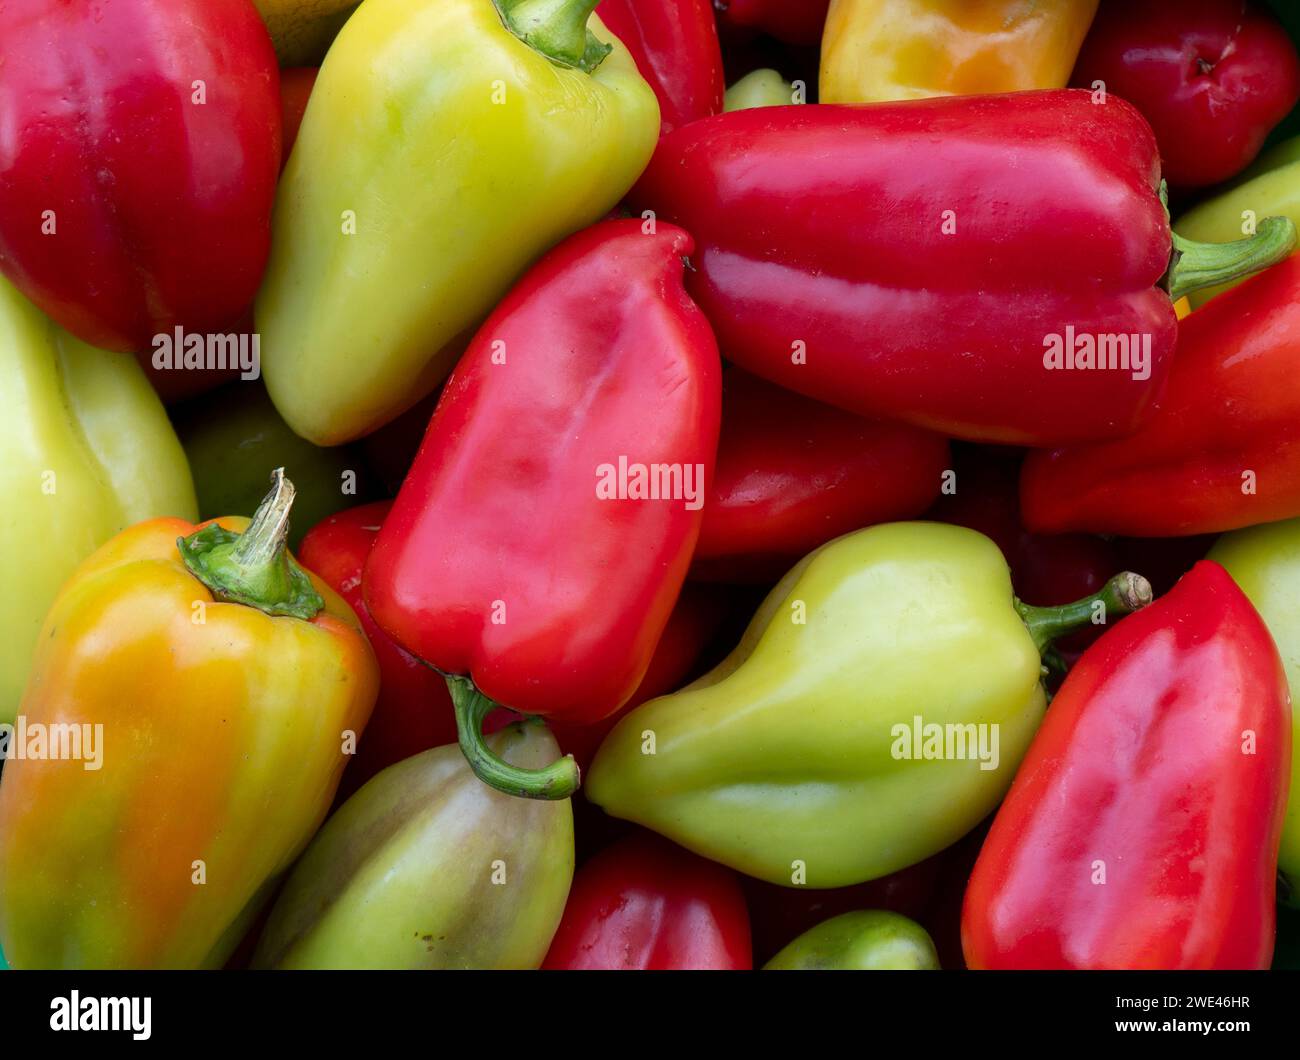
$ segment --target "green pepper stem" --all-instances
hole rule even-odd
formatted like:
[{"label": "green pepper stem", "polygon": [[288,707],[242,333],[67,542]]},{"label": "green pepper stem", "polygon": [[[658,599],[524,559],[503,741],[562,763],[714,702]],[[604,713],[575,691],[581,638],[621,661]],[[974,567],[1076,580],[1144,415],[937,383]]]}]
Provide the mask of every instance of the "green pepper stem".
[{"label": "green pepper stem", "polygon": [[1015,606],[1041,655],[1046,653],[1054,640],[1091,623],[1098,603],[1102,605],[1102,614],[1107,621],[1112,615],[1123,616],[1151,604],[1154,591],[1146,578],[1131,572],[1124,572],[1114,576],[1096,593],[1069,604],[1053,607],[1035,607],[1016,600]]},{"label": "green pepper stem", "polygon": [[598,41],[588,28],[588,21],[600,0],[498,0],[498,8],[506,25],[519,38],[554,62],[590,73],[596,69],[613,48]]},{"label": "green pepper stem", "polygon": [[296,490],[291,481],[285,477],[283,467],[273,471],[273,486],[256,511],[247,529],[241,535],[214,523],[177,540],[177,547],[188,570],[220,600],[248,605],[271,615],[284,615],[310,620],[324,608],[324,601],[304,571],[290,557],[287,550],[288,521]]},{"label": "green pepper stem", "polygon": [[1173,252],[1165,283],[1170,297],[1175,301],[1193,291],[1231,282],[1274,265],[1288,257],[1297,245],[1297,231],[1294,222],[1288,217],[1266,217],[1258,223],[1255,234],[1245,239],[1220,244],[1195,242],[1172,232]]},{"label": "green pepper stem", "polygon": [[572,755],[567,755],[543,769],[523,769],[505,762],[486,745],[482,731],[483,720],[499,705],[479,691],[469,677],[447,674],[445,678],[453,702],[458,729],[459,744],[472,770],[483,782],[496,789],[512,796],[548,800],[561,800],[569,797],[578,789],[580,782],[579,769]]}]

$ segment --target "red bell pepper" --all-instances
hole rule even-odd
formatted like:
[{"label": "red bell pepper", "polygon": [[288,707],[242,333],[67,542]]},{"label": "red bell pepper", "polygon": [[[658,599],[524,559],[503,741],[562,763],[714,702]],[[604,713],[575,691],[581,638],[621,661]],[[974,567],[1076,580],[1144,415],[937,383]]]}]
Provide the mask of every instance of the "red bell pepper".
[{"label": "red bell pepper", "polygon": [[793,45],[813,45],[820,42],[831,0],[715,0],[719,19],[731,26],[756,29]]},{"label": "red bell pepper", "polygon": [[572,237],[542,259],[506,297],[472,341],[444,390],[416,459],[371,553],[364,576],[366,601],[377,622],[410,652],[448,674],[463,748],[480,778],[504,790],[536,797],[565,798],[577,784],[571,758],[535,773],[506,766],[483,746],[480,723],[495,704],[571,722],[597,722],[625,704],[640,683],[680,590],[699,531],[716,452],[720,412],[720,361],[710,326],[682,288],[682,257],[692,251],[691,237],[670,225],[646,235],[639,220],[606,221]]},{"label": "red bell pepper", "polygon": [[1088,89],[1098,82],[1136,106],[1149,121],[1158,140],[1165,178],[1176,187],[1198,187],[1218,183],[1240,173],[1257,155],[1269,132],[1287,115],[1300,97],[1300,60],[1286,31],[1270,13],[1245,0],[1104,0],[1077,59],[1072,82]]},{"label": "red bell pepper", "polygon": [[297,67],[281,70],[282,154],[281,170],[287,162],[297,137],[319,70],[315,67]]},{"label": "red bell pepper", "polygon": [[422,751],[457,741],[457,726],[446,684],[441,675],[401,648],[373,620],[363,600],[362,575],[367,556],[392,504],[382,501],[355,507],[325,518],[307,533],[297,551],[300,562],[315,572],[348,602],[360,621],[374,651],[380,669],[380,689],[374,712],[342,779],[335,803],[340,803],[382,769]]},{"label": "red bell pepper", "polygon": [[1261,618],[1221,566],[1203,560],[1166,597],[1117,624],[1083,655],[1057,693],[989,833],[969,882],[963,912],[963,949],[973,968],[1198,969],[1268,968],[1273,948],[1277,857],[1289,784],[1291,725],[1287,683],[1278,653]]},{"label": "red bell pepper", "polygon": [[750,925],[744,896],[735,873],[652,834],[639,832],[595,855],[576,873],[562,918],[542,967],[548,969],[615,970],[735,970],[752,968]]},{"label": "red bell pepper", "polygon": [[278,68],[268,32],[250,0],[116,0],[108,4],[9,0],[0,5],[0,270],[56,322],[94,346],[121,351],[147,351],[156,337],[179,327],[198,334],[227,332],[252,304],[269,252],[271,209],[279,170],[281,125]]},{"label": "red bell pepper", "polygon": [[1300,360],[1300,260],[1297,256],[1220,295],[1181,322],[1176,357],[1166,393],[1154,415],[1136,434],[1121,440],[1030,454],[1022,470],[1021,495],[1026,526],[1045,533],[1080,530],[1145,537],[1177,536],[1219,532],[1300,515],[1300,391],[1296,386],[1296,367]]},{"label": "red bell pepper", "polygon": [[[1118,98],[1097,106],[1086,91],[1058,90],[851,106],[795,106],[742,110],[701,120],[666,136],[634,193],[634,202],[689,230],[700,246],[688,287],[711,319],[726,357],[777,384],[865,416],[900,420],[956,437],[1031,445],[1119,436],[1137,428],[1165,378],[1175,337],[1175,314],[1161,278],[1175,294],[1281,259],[1295,243],[1295,226],[1282,217],[1261,224],[1252,240],[1217,246],[1182,242],[1171,269],[1171,232],[1161,198],[1155,139],[1139,114]],[[1102,343],[1101,367],[1089,367],[1088,344]]]},{"label": "red bell pepper", "polygon": [[669,5],[660,0],[601,0],[596,13],[608,29],[627,47],[660,103],[662,133],[722,111],[725,86],[721,50],[711,0],[677,0]]},{"label": "red bell pepper", "polygon": [[715,475],[692,568],[692,577],[728,581],[774,581],[806,554],[835,537],[876,523],[915,517],[937,496],[950,455],[946,438],[909,426],[871,421],[803,397],[733,367],[724,372],[722,428]]}]

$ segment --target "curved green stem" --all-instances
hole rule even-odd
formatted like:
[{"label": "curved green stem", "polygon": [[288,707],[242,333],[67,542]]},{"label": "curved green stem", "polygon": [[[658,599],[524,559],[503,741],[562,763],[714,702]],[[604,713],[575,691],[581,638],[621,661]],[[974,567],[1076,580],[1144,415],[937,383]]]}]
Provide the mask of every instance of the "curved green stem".
[{"label": "curved green stem", "polygon": [[557,800],[568,798],[578,789],[580,782],[579,769],[572,755],[567,755],[543,769],[523,769],[505,762],[487,746],[482,733],[482,723],[498,705],[479,691],[468,677],[449,674],[444,676],[453,702],[458,728],[459,744],[474,773],[486,784],[509,795],[534,799]]},{"label": "curved green stem", "polygon": [[524,42],[556,63],[592,73],[612,50],[611,45],[602,43],[587,28],[589,18],[600,0],[497,0],[498,8],[507,27]]},{"label": "curved green stem", "polygon": [[[1254,236],[1227,243],[1203,243],[1187,239],[1171,231],[1173,250],[1163,285],[1174,301],[1196,290],[1231,282],[1274,265],[1289,256],[1297,245],[1297,230],[1293,221],[1286,217],[1266,217],[1258,223]],[[1161,191],[1162,203],[1166,201],[1166,190],[1162,182]]]},{"label": "curved green stem", "polygon": [[1070,604],[1054,607],[1035,607],[1016,600],[1015,605],[1040,653],[1044,654],[1055,639],[1092,623],[1096,607],[1101,604],[1103,618],[1126,615],[1151,603],[1153,598],[1152,587],[1146,578],[1131,572],[1124,572],[1114,576],[1096,593]]},{"label": "curved green stem", "polygon": [[272,472],[273,486],[256,511],[248,528],[241,535],[214,523],[176,541],[186,568],[220,600],[248,605],[271,615],[284,615],[310,620],[324,608],[324,601],[304,572],[289,555],[286,546],[290,512],[295,494],[294,484],[284,476],[283,467]]}]

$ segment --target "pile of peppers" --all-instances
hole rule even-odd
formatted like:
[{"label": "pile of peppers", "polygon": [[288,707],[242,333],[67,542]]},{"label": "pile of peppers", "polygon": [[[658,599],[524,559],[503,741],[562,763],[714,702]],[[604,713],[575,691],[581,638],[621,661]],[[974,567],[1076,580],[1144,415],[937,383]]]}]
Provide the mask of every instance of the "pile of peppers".
[{"label": "pile of peppers", "polygon": [[0,965],[20,969],[1267,969],[1275,958],[1279,910],[1300,910],[1300,769],[1291,686],[1300,683],[1300,44],[1264,0],[347,0],[0,1],[0,408],[0,595]]}]

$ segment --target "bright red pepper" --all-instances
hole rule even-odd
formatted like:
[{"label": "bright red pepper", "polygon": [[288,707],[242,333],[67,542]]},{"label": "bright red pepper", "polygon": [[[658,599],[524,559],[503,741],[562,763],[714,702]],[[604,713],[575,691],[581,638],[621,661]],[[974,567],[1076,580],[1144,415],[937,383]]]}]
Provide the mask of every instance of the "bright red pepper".
[{"label": "bright red pepper", "polygon": [[820,41],[831,0],[715,0],[719,19],[728,25],[760,30],[788,43],[798,45],[814,45]]},{"label": "bright red pepper", "polygon": [[1149,121],[1158,139],[1166,180],[1182,188],[1216,184],[1238,174],[1255,158],[1269,132],[1287,115],[1300,97],[1300,61],[1286,31],[1269,12],[1243,0],[1104,0],[1077,59],[1072,82],[1088,89],[1096,82],[1135,105]]},{"label": "bright red pepper", "polygon": [[269,252],[271,209],[280,162],[280,107],[278,69],[268,32],[250,0],[116,0],[108,4],[7,0],[0,8],[0,270],[52,319],[94,346],[121,351],[146,351],[158,334],[226,332],[252,304]]},{"label": "bright red pepper", "polygon": [[672,5],[659,0],[601,0],[596,12],[606,27],[625,44],[660,103],[662,133],[722,111],[725,86],[721,52],[711,0],[677,0]]},{"label": "bright red pepper", "polygon": [[1296,386],[1296,366],[1300,357],[1300,257],[1295,257],[1220,295],[1181,322],[1176,355],[1167,390],[1154,415],[1136,434],[1121,440],[1030,454],[1022,470],[1021,495],[1026,526],[1045,533],[1079,530],[1145,537],[1177,536],[1219,532],[1300,515],[1300,391]]},{"label": "bright red pepper", "polygon": [[639,221],[607,221],[570,238],[541,260],[507,296],[475,337],[447,385],[410,473],[374,546],[365,573],[365,596],[372,615],[404,648],[448,674],[466,751],[479,776],[507,791],[559,798],[577,784],[572,762],[566,759],[544,776],[514,776],[483,747],[478,725],[494,704],[577,723],[599,721],[626,703],[641,682],[680,590],[699,531],[718,442],[721,362],[709,324],[682,288],[682,257],[693,249],[689,235],[667,224],[646,235]]},{"label": "bright red pepper", "polygon": [[363,600],[362,575],[367,556],[392,504],[382,501],[355,507],[325,518],[308,532],[297,551],[300,561],[318,575],[347,601],[360,621],[374,651],[380,670],[379,696],[371,719],[341,782],[336,802],[341,802],[382,769],[422,751],[457,741],[457,726],[446,684],[441,675],[401,648],[374,622]]},{"label": "bright red pepper", "polygon": [[774,581],[806,554],[835,537],[873,524],[918,516],[937,495],[950,454],[946,438],[910,426],[873,422],[782,389],[734,367],[724,372],[722,425],[715,476],[692,568],[692,577],[729,581]]},{"label": "bright red pepper", "polygon": [[1277,857],[1289,784],[1291,725],[1287,682],[1276,648],[1261,618],[1221,566],[1203,560],[1164,598],[1119,623],[1082,656],[1057,694],[989,833],[969,882],[963,912],[963,948],[973,968],[1203,969],[1268,968],[1273,948]]},{"label": "bright red pepper", "polygon": [[[1175,310],[1159,284],[1170,265],[1171,233],[1159,195],[1159,167],[1154,138],[1138,112],[1117,98],[1096,106],[1086,91],[1058,90],[851,106],[795,106],[742,110],[698,121],[666,137],[632,196],[638,205],[690,230],[699,248],[688,287],[713,324],[727,358],[781,386],[863,415],[900,420],[956,437],[1036,446],[1122,435],[1138,427],[1165,378],[1176,332]],[[1175,292],[1186,290],[1191,272],[1239,273],[1282,257],[1294,246],[1294,225],[1280,218],[1259,227],[1255,240],[1221,246],[1185,245],[1173,271]],[[1084,368],[1051,357],[1081,336],[1132,336],[1145,358],[1125,361],[1133,370]]]},{"label": "bright red pepper", "polygon": [[297,67],[281,70],[282,168],[287,162],[293,147],[319,72],[317,67]]},{"label": "bright red pepper", "polygon": [[752,968],[750,925],[744,896],[736,873],[651,834],[640,831],[595,855],[576,873],[562,918],[542,967],[548,969],[615,970],[735,970]]}]

